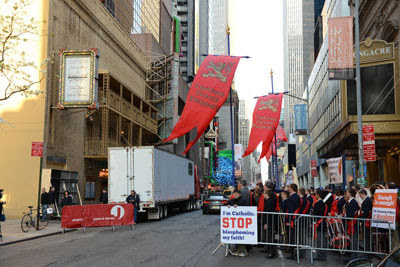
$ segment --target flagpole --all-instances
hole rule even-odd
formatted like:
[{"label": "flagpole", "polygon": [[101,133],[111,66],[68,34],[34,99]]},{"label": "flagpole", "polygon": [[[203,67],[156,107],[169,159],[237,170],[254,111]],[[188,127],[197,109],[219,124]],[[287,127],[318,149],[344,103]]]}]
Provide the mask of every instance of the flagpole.
[{"label": "flagpole", "polygon": [[[231,140],[232,160],[232,170],[233,186],[235,186],[235,160],[234,141],[234,125],[233,118],[232,91],[232,87],[230,87],[230,116],[231,136]],[[230,57],[230,29],[228,24],[226,32],[227,34],[228,56],[229,55]],[[228,180],[228,185],[229,187],[230,183]]]},{"label": "flagpole", "polygon": [[[279,168],[278,161],[277,146],[276,131],[276,129],[274,133],[275,151],[275,155],[276,173],[276,188],[278,189],[280,188],[279,177]],[[270,72],[271,80],[272,94],[274,94],[273,74],[272,68]],[[273,154],[273,150],[272,153],[272,155],[274,158]]]}]

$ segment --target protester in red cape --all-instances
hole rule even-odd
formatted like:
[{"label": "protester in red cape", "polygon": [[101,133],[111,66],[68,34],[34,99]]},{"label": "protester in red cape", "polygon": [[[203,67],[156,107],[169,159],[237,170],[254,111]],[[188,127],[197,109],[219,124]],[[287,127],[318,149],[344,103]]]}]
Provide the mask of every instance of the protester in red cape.
[{"label": "protester in red cape", "polygon": [[137,215],[139,207],[140,201],[140,197],[137,195],[135,190],[132,190],[130,195],[126,198],[127,203],[131,203],[134,207],[134,224],[136,224],[137,220]]},{"label": "protester in red cape", "polygon": [[[359,194],[362,200],[363,200],[361,206],[361,216],[359,217],[366,219],[371,219],[372,217],[372,212],[373,204],[371,200],[368,196],[366,190],[363,189],[359,191]],[[361,227],[362,231],[365,231],[364,236],[365,237],[363,243],[364,243],[364,247],[366,251],[370,251],[370,229],[371,225],[370,221],[365,221],[367,222],[361,222]],[[366,254],[367,257],[371,257],[370,254]]]},{"label": "protester in red cape", "polygon": [[337,209],[336,213],[338,213],[334,216],[343,216],[344,207],[346,203],[346,201],[344,197],[344,190],[341,188],[339,188],[336,192],[337,195],[339,199],[338,200],[337,205]]},{"label": "protester in red cape", "polygon": [[[266,235],[267,239],[267,243],[274,243],[274,237],[278,224],[278,216],[270,213],[276,213],[276,208],[278,200],[275,194],[271,189],[267,189],[264,194],[265,198],[264,212],[268,212],[268,214],[264,214],[262,219],[264,236]],[[277,247],[273,245],[267,245],[264,251],[269,254],[267,256],[269,259],[277,257]]]},{"label": "protester in red cape", "polygon": [[[355,198],[356,197],[356,193],[355,189],[351,188],[347,190],[346,195],[348,202],[346,206],[346,212],[345,217],[348,218],[358,218],[359,206],[359,205]],[[358,250],[359,246],[358,245],[358,238],[359,240],[358,231],[358,226],[355,220],[346,220],[347,224],[347,231],[351,239],[351,243],[350,248],[352,250]],[[352,253],[346,253],[347,258],[343,261],[347,264],[349,261],[358,257],[358,253],[354,252]]]},{"label": "protester in red cape", "polygon": [[252,193],[252,206],[254,206],[258,207],[261,199],[262,199],[263,195],[263,190],[259,188],[257,188],[254,191],[253,195]]},{"label": "protester in red cape", "polygon": [[332,204],[334,200],[334,195],[332,193],[331,187],[328,185],[324,187],[325,191],[324,189],[325,193],[325,196],[323,200],[326,205],[327,203],[328,209],[328,216],[331,212]]},{"label": "protester in red cape", "polygon": [[[241,192],[239,189],[235,189],[233,193],[233,198],[228,201],[228,207],[234,206],[232,207],[243,206],[248,206],[247,203],[247,201],[242,198]],[[237,250],[235,249],[232,250],[232,255],[237,256],[243,257],[247,256],[247,252],[246,245],[240,244],[238,245],[237,246]]]},{"label": "protester in red cape", "polygon": [[[288,205],[288,213],[299,214],[300,209],[301,205],[301,198],[297,195],[298,187],[296,184],[290,184],[289,187],[289,191],[290,195]],[[295,222],[296,216],[289,216],[289,227],[290,235],[289,233],[290,239],[290,244],[296,244],[296,229],[294,224]],[[297,259],[294,247],[290,247],[289,251],[290,251],[291,255],[287,256],[286,259],[297,260]],[[305,254],[305,250],[300,250],[300,258],[303,258]]]},{"label": "protester in red cape", "polygon": [[306,195],[305,190],[304,188],[300,188],[299,191],[299,196],[300,196],[302,201],[301,202],[300,214],[309,214],[310,208],[310,204],[308,200],[307,199]]},{"label": "protester in red cape", "polygon": [[[257,207],[257,212],[262,212],[264,211],[265,199],[264,197],[263,190],[258,187],[257,186],[253,195],[253,199],[252,204]],[[262,240],[262,232],[261,227],[262,229],[262,217],[260,213],[258,213],[257,221],[258,233],[258,242],[261,242]]]},{"label": "protester in red cape", "polygon": [[316,196],[315,198],[314,188],[312,187],[308,188],[310,189],[306,189],[306,195],[307,199],[310,204],[310,213],[312,213],[312,209],[315,202]]},{"label": "protester in red cape", "polygon": [[288,204],[289,192],[287,191],[282,191],[280,194],[282,200],[280,206],[280,211],[283,213],[287,213],[288,211]]},{"label": "protester in red cape", "polygon": [[[316,239],[316,246],[319,248],[327,248],[327,240],[325,236],[326,227],[324,227],[324,222],[325,224],[324,218],[314,218],[315,223],[314,224],[314,239]],[[316,194],[317,202],[314,204],[313,213],[314,216],[327,216],[328,209],[327,205],[323,202],[323,198],[324,198],[326,194],[325,192],[321,190],[317,190]],[[327,261],[327,252],[324,250],[317,250],[317,257],[313,260],[320,261]]]}]

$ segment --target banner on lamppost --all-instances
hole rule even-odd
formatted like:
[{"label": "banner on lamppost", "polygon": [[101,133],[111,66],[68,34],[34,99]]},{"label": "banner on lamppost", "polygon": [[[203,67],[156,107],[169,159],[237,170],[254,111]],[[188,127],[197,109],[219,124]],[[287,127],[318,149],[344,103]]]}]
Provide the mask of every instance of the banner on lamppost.
[{"label": "banner on lamppost", "polygon": [[328,61],[328,68],[329,80],[346,80],[354,78],[353,53],[353,16],[348,16],[346,17],[337,17],[328,19],[328,44],[329,48]]},{"label": "banner on lamppost", "polygon": [[339,158],[332,158],[327,160],[328,167],[329,183],[330,184],[338,184],[343,183],[343,166],[342,157],[337,157]]},{"label": "banner on lamppost", "polygon": [[311,163],[311,177],[314,178],[318,177],[317,166],[317,161],[315,160],[311,160],[310,165]]},{"label": "banner on lamppost", "polygon": [[242,148],[242,144],[236,144],[234,145],[235,155],[235,176],[242,176],[242,152],[243,154]]},{"label": "banner on lamppost", "polygon": [[306,104],[300,104],[294,106],[295,118],[295,134],[298,135],[307,135],[307,109]]},{"label": "banner on lamppost", "polygon": [[363,125],[363,138],[364,156],[364,160],[368,162],[369,161],[376,161],[375,144],[374,125]]}]

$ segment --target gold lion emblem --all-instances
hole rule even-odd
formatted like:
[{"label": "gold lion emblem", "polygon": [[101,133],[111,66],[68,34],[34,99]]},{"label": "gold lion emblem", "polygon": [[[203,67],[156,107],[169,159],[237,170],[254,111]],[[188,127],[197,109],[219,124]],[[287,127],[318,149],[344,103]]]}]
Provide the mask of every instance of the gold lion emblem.
[{"label": "gold lion emblem", "polygon": [[274,112],[277,112],[278,102],[278,101],[270,99],[270,100],[265,101],[261,101],[260,106],[258,109],[261,110],[269,109]]},{"label": "gold lion emblem", "polygon": [[234,64],[232,63],[218,63],[217,65],[210,61],[209,65],[205,67],[210,70],[209,71],[208,73],[205,73],[201,76],[206,77],[214,77],[218,79],[222,82],[226,83],[227,81],[228,75],[229,75]]}]

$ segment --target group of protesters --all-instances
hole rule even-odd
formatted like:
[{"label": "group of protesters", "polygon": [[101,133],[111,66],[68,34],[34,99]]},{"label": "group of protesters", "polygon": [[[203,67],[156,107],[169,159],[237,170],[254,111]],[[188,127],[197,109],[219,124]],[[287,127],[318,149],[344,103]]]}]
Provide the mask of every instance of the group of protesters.
[{"label": "group of protesters", "polygon": [[[302,214],[309,214],[313,216],[312,226],[313,236],[319,248],[328,248],[326,235],[327,229],[326,223],[327,219],[320,216],[342,217],[344,227],[350,243],[359,245],[359,231],[362,226],[364,232],[364,251],[371,251],[369,237],[371,224],[368,220],[361,226],[356,222],[355,218],[372,219],[372,199],[374,192],[374,187],[367,189],[352,187],[345,190],[341,187],[335,189],[330,186],[322,187],[315,190],[313,187],[307,188],[300,188],[295,184],[288,185],[282,190],[276,189],[274,183],[267,181],[264,185],[261,181],[256,184],[255,188],[248,190],[246,180],[241,180],[228,202],[228,206],[256,206],[258,213],[258,237],[259,243],[276,244],[275,234],[279,234],[286,244],[293,244],[285,248],[289,254],[286,258],[292,260],[297,260],[295,247],[297,235],[305,236],[306,229],[296,228],[296,217]],[[238,245],[232,252],[234,256],[247,256],[247,251],[252,248],[248,245]],[[261,250],[268,254],[267,258],[273,258],[277,256],[277,245],[267,245]],[[316,252],[315,261],[327,261],[327,250],[321,249]],[[359,255],[356,253],[346,253],[344,261],[348,262]],[[385,188],[397,188],[396,184],[390,182]],[[299,250],[300,258],[304,257],[305,250]],[[360,246],[352,246],[352,250],[358,250]],[[273,213],[280,213],[274,217]]]}]

